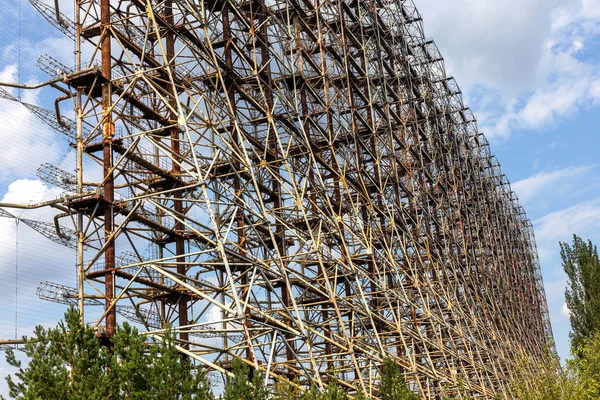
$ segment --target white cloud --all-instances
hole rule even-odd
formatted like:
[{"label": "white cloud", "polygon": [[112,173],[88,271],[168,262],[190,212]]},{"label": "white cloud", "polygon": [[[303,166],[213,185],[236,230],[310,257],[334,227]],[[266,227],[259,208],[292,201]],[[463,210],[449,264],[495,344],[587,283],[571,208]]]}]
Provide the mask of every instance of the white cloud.
[{"label": "white cloud", "polygon": [[438,43],[448,61],[449,68],[463,85],[483,83],[493,88],[497,88],[518,90],[524,86],[529,86],[535,78],[538,63],[543,51],[543,45],[550,33],[552,11],[563,0],[507,0],[500,2],[492,0],[448,0],[441,2],[437,0],[422,0],[415,3],[423,15],[427,35],[431,35]]},{"label": "white cloud", "polygon": [[578,40],[577,40],[573,42],[573,45],[570,52],[577,53],[584,49],[585,45],[584,43]]},{"label": "white cloud", "polygon": [[[20,176],[33,177],[37,168],[42,161],[57,162],[61,149],[58,134],[54,132],[20,103],[8,100],[0,99],[0,119],[2,123],[0,127],[0,141],[2,145],[2,153],[3,167],[0,171],[0,180],[6,180],[16,175]],[[4,81],[16,81],[16,68],[12,65],[0,70],[0,78]],[[36,103],[36,98],[27,98],[29,102]],[[33,92],[26,95],[36,97]],[[40,162],[31,162],[34,160]]]},{"label": "white cloud", "polygon": [[591,83],[589,91],[589,93],[591,97],[594,101],[596,103],[600,103],[600,79],[598,79]]},{"label": "white cloud", "polygon": [[[511,185],[513,189],[518,196],[521,202],[525,203],[541,193],[550,190],[554,192],[558,191],[556,184],[567,179],[572,180],[582,177],[594,167],[588,166],[583,166],[581,167],[571,167],[553,171],[544,171],[525,179],[516,182]],[[562,188],[569,186],[570,185],[563,185]]]},{"label": "white cloud", "polygon": [[539,255],[543,265],[559,255],[559,250],[558,244],[560,241],[565,242],[570,242],[573,234],[586,238],[590,238],[595,242],[599,242],[600,238],[597,227],[600,223],[600,197],[589,201],[582,202],[570,207],[557,211],[551,213],[534,221],[534,223]]},{"label": "white cloud", "polygon": [[516,124],[520,124],[527,128],[539,128],[550,122],[562,117],[567,116],[575,111],[575,108],[586,93],[588,85],[584,80],[580,80],[567,84],[559,85],[544,91],[540,91],[533,94],[519,113],[513,115]]},{"label": "white cloud", "polygon": [[561,314],[566,317],[570,317],[570,310],[567,305],[568,304],[564,303],[563,304],[561,308]]},{"label": "white cloud", "polygon": [[[35,293],[39,283],[46,280],[71,285],[75,284],[75,262],[74,251],[52,242],[22,222],[16,223],[15,219],[2,217],[0,221],[0,278],[3,284],[3,289],[0,293],[0,319],[3,323],[0,327],[0,338],[5,339],[31,334],[33,326],[41,323],[47,326],[55,325],[64,312],[65,306],[39,299]],[[0,202],[27,204],[53,199],[60,195],[61,189],[49,188],[38,180],[20,179],[9,184],[6,193],[0,193]],[[19,209],[4,209],[17,217],[39,221],[50,222],[57,211],[48,207],[40,209],[27,210]],[[4,362],[0,352],[0,377],[16,372]],[[0,383],[0,394],[7,395],[7,388],[3,378]],[[68,222],[63,220],[61,223],[68,227]]]},{"label": "white cloud", "polygon": [[481,129],[491,138],[507,138],[516,130],[538,130],[552,125],[575,114],[586,107],[600,103],[600,89],[593,85],[600,77],[600,71],[594,63],[582,61],[591,41],[600,35],[600,0],[509,0],[502,2],[491,0],[447,0],[443,2],[432,0],[421,0],[416,3],[424,16],[426,33],[435,39],[447,61],[449,72],[455,75],[459,84],[465,86],[468,99],[479,118]]},{"label": "white cloud", "polygon": [[[19,223],[18,230],[14,219],[8,218],[0,218],[0,276],[6,277],[12,273],[15,257],[19,256],[21,265],[26,266],[28,275],[34,274],[40,277],[28,283],[35,286],[48,274],[48,261],[57,266],[66,267],[65,272],[58,276],[51,277],[52,279],[73,278],[74,251],[52,242],[23,223]],[[2,198],[1,203],[8,203],[29,204],[54,199],[61,195],[61,190],[56,188],[49,188],[39,180],[28,180],[22,179],[10,184],[7,191]],[[2,208],[18,218],[47,222],[51,222],[54,216],[58,211],[48,207],[37,209],[14,209]],[[46,249],[53,258],[44,258],[44,255],[36,251],[40,249]],[[9,294],[0,291],[0,299]],[[20,245],[17,255],[16,243],[17,238]],[[69,228],[68,220],[60,223]],[[25,281],[24,286],[29,285]]]},{"label": "white cloud", "polygon": [[8,191],[4,196],[2,202],[22,204],[29,204],[39,202],[49,191],[45,184],[38,180],[21,179],[9,184]]},{"label": "white cloud", "polygon": [[214,323],[213,327],[217,328],[219,326],[217,323],[223,320],[222,310],[221,308],[214,305],[213,305],[209,308],[209,312],[207,314],[207,318],[208,322]]},{"label": "white cloud", "polygon": [[[547,265],[558,265],[560,262],[560,251],[559,242],[571,243],[574,233],[586,239],[590,239],[595,243],[600,242],[600,233],[597,228],[600,223],[600,196],[591,200],[581,202],[573,206],[565,208],[561,210],[555,211],[533,221],[539,257],[542,266]],[[562,268],[558,268],[560,275],[564,277],[562,272]],[[554,282],[557,277],[553,277]]]},{"label": "white cloud", "polygon": [[600,18],[600,1],[598,0],[583,0],[583,5],[582,3],[583,8],[582,13],[589,18]]},{"label": "white cloud", "polygon": [[589,233],[591,230],[595,230],[600,220],[600,199],[593,199],[562,210],[551,213],[535,221],[535,225],[539,226],[536,230],[537,236],[540,240],[555,239],[559,240],[569,236],[575,232]]}]

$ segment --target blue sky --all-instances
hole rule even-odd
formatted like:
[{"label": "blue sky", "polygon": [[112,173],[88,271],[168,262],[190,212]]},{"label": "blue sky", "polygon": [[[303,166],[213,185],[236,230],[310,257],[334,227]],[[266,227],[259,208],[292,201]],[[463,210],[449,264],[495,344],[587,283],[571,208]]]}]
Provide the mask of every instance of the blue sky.
[{"label": "blue sky", "polygon": [[[557,348],[562,357],[568,356],[568,311],[564,306],[565,277],[560,266],[558,241],[568,241],[574,232],[600,243],[600,168],[598,160],[600,113],[600,0],[414,0],[424,19],[426,35],[434,38],[445,58],[449,74],[455,76],[468,103],[478,118],[480,129],[484,132],[534,225]],[[19,226],[20,251],[16,250],[17,229],[14,221],[0,218],[0,277],[8,289],[0,293],[1,338],[14,336],[15,307],[18,309],[18,335],[25,334],[38,322],[52,324],[61,314],[62,308],[37,300],[34,289],[41,280],[51,280],[73,285],[75,277],[72,254],[59,246],[40,238],[23,226]],[[26,202],[55,197],[61,193],[38,182],[34,172],[41,162],[60,164],[66,169],[72,169],[72,157],[62,139],[48,129],[18,104],[0,99],[0,135],[2,167],[0,171],[0,200]],[[39,54],[50,53],[65,64],[73,65],[72,44],[37,14],[27,0],[17,0],[4,4],[0,17],[0,81],[38,81],[46,78],[34,65]],[[50,107],[55,93],[45,90],[37,93],[21,93],[26,101]],[[51,211],[23,212],[22,217],[51,221]],[[61,0],[64,14],[72,14],[72,1]],[[15,293],[15,269],[19,270],[19,293]],[[7,372],[6,366],[0,363],[0,376]],[[4,391],[4,383],[0,381],[0,394]]]},{"label": "blue sky", "polygon": [[558,241],[570,241],[573,233],[600,243],[600,166],[598,160],[600,113],[600,0],[415,0],[424,18],[426,34],[434,38],[446,60],[449,73],[455,76],[469,105],[477,116],[480,128],[491,141],[492,147],[534,226],[554,333],[559,354],[564,358],[569,355],[568,336],[570,326],[564,300],[565,276],[562,272]]}]

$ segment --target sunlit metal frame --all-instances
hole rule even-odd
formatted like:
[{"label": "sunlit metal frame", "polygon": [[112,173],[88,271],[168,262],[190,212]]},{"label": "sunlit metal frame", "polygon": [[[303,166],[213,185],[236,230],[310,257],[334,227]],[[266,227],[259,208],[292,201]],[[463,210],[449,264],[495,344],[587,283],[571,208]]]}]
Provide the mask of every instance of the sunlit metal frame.
[{"label": "sunlit metal frame", "polygon": [[[45,55],[39,61],[41,69],[60,78],[75,107],[76,121],[59,118],[52,127],[66,136],[77,149],[77,177],[48,165],[39,174],[80,195],[62,204],[77,223],[79,289],[44,282],[42,293],[48,300],[78,305],[105,338],[114,334],[117,313],[144,326],[153,337],[160,337],[169,325],[178,333],[180,350],[214,371],[227,374],[235,357],[264,372],[267,385],[286,380],[301,387],[326,386],[333,374],[347,391],[377,396],[378,370],[384,357],[391,357],[402,366],[409,386],[429,399],[459,395],[507,398],[506,387],[522,354],[539,357],[553,342],[533,230],[453,79],[446,76],[443,59],[434,42],[425,38],[420,15],[411,0],[212,0],[77,0],[75,22],[62,15],[53,25],[75,39],[77,66],[72,70]],[[38,0],[29,0],[50,20],[54,14]],[[30,110],[43,119],[58,114],[39,108]],[[104,304],[102,315],[87,314],[88,307]]]}]

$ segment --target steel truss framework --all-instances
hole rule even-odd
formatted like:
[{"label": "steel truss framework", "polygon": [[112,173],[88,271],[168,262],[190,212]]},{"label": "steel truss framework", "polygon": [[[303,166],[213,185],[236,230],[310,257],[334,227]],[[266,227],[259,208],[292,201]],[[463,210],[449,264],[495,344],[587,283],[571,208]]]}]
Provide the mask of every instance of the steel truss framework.
[{"label": "steel truss framework", "polygon": [[[57,128],[78,146],[79,166],[77,177],[46,165],[39,173],[79,193],[61,206],[74,216],[79,237],[79,290],[46,282],[40,290],[46,298],[68,304],[78,297],[81,308],[102,304],[105,310],[96,324],[106,337],[114,333],[117,313],[143,324],[157,339],[168,324],[178,331],[180,350],[215,371],[226,374],[234,357],[264,371],[267,384],[286,379],[303,387],[327,385],[332,372],[352,395],[360,391],[377,397],[377,371],[384,357],[393,357],[403,368],[411,389],[429,399],[462,394],[484,398],[503,397],[515,363],[522,353],[538,357],[553,342],[532,227],[452,78],[446,76],[443,59],[434,42],[425,38],[420,15],[411,0],[77,0],[75,22],[62,15],[54,25],[75,39],[79,62],[73,71],[45,55],[40,67],[66,84],[75,104],[77,120],[59,121]],[[37,0],[29,0],[50,19],[56,17]],[[91,56],[82,60],[81,43],[91,44]],[[82,157],[88,157],[97,165],[82,171]]]}]

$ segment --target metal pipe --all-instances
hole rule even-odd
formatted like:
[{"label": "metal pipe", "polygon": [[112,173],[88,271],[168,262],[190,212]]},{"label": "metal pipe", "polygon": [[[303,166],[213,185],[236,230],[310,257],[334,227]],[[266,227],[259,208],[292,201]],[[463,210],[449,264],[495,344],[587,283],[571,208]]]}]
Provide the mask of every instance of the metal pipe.
[{"label": "metal pipe", "polygon": [[29,84],[23,84],[8,82],[0,82],[0,86],[7,87],[17,88],[22,89],[35,89],[49,85],[60,81],[63,80],[63,77],[58,77],[53,79],[39,83],[31,85]]},{"label": "metal pipe", "polygon": [[58,221],[59,218],[67,217],[71,215],[70,213],[66,212],[65,213],[61,213],[54,216],[54,220],[55,230],[58,236],[64,239],[68,239],[68,237],[64,235],[60,229],[60,225]]},{"label": "metal pipe", "polygon": [[55,10],[56,18],[58,23],[62,24],[62,19],[60,15],[59,4],[59,0],[54,0]]},{"label": "metal pipe", "polygon": [[0,345],[14,345],[30,343],[37,342],[38,340],[39,339],[31,338],[25,338],[23,339],[0,339]]},{"label": "metal pipe", "polygon": [[50,86],[53,88],[58,90],[67,96],[71,97],[72,95],[72,93],[70,91],[63,88],[55,83],[52,83],[48,86]]},{"label": "metal pipe", "polygon": [[56,115],[57,117],[57,121],[61,126],[65,126],[65,125],[61,118],[61,114],[60,111],[59,102],[71,98],[71,94],[67,95],[56,98],[54,102]]},{"label": "metal pipe", "polygon": [[65,196],[52,200],[38,203],[30,204],[8,203],[0,203],[0,207],[22,209],[35,209],[47,206],[52,206],[57,204],[66,202],[70,200],[73,200],[89,196],[92,196],[98,194],[95,192],[87,192],[81,194],[75,195]]},{"label": "metal pipe", "polygon": [[68,74],[63,74],[62,76],[45,81],[40,83],[32,84],[23,84],[11,82],[0,82],[0,87],[9,87],[23,89],[36,89],[59,82],[65,82],[71,77],[83,73],[90,72],[96,69],[95,67],[91,67],[83,70]]}]

